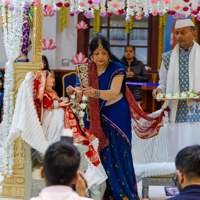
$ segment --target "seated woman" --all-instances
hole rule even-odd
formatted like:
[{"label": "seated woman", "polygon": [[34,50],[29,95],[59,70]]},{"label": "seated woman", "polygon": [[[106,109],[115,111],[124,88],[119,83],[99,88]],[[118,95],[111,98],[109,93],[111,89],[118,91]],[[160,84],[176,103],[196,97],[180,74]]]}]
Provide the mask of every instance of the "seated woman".
[{"label": "seated woman", "polygon": [[89,130],[84,127],[82,129],[79,125],[79,122],[76,116],[69,107],[71,103],[70,101],[64,101],[59,98],[57,94],[52,88],[55,80],[50,72],[45,70],[38,74],[35,80],[35,104],[38,115],[40,121],[46,138],[48,143],[51,144],[55,142],[60,140],[60,136],[61,136],[64,128],[68,128],[73,130],[73,134],[74,142],[77,144],[87,145],[89,147],[89,151],[86,153],[87,159],[91,167],[91,162],[95,166],[96,176],[94,175],[93,179],[97,178],[96,179],[99,184],[108,178],[107,177],[100,161],[100,157],[97,152],[98,146],[98,140]]},{"label": "seated woman", "polygon": [[[132,82],[148,82],[149,78],[149,76],[145,68],[144,64],[135,57],[135,47],[133,46],[126,46],[124,50],[124,55],[122,59],[120,60],[121,64],[123,64],[125,68],[127,77],[126,78],[127,81]],[[141,86],[138,86],[130,85],[128,86],[131,92],[138,104],[140,104],[140,102],[142,99],[142,93]]]}]

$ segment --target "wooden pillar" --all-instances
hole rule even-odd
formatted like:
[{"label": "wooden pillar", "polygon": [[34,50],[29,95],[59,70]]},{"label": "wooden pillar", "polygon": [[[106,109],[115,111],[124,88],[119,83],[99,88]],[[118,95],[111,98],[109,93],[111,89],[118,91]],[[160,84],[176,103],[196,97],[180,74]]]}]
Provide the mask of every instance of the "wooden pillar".
[{"label": "wooden pillar", "polygon": [[150,50],[149,50],[151,61],[150,65],[152,69],[152,72],[157,72],[158,60],[158,45],[159,29],[159,16],[152,16],[150,22],[151,30],[149,37],[150,38],[151,38]]},{"label": "wooden pillar", "polygon": [[[77,29],[77,53],[81,53],[80,52],[84,53],[84,29]],[[83,20],[84,22],[84,17],[83,13],[80,13],[78,16],[78,22],[82,21]]]}]

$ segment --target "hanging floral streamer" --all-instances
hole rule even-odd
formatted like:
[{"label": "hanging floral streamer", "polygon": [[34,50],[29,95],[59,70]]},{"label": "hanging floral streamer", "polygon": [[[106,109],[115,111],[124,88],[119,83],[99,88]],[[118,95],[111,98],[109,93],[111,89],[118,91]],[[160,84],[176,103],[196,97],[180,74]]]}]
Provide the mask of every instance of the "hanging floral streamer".
[{"label": "hanging floral streamer", "polygon": [[163,16],[159,16],[159,29],[165,26],[166,26],[166,20],[167,16],[166,12]]},{"label": "hanging floral streamer", "polygon": [[63,32],[64,29],[67,25],[67,8],[64,6],[63,5],[60,9],[60,32]]},{"label": "hanging floral streamer", "polygon": [[3,140],[4,156],[3,160],[4,166],[4,173],[9,176],[13,173],[12,167],[14,163],[14,154],[13,150],[14,146],[14,142],[10,144],[6,142],[9,132],[12,121],[13,112],[14,108],[14,75],[15,71],[13,65],[15,59],[19,56],[20,50],[20,42],[22,35],[22,20],[23,20],[22,16],[23,8],[25,5],[25,1],[15,0],[10,1],[6,1],[2,2],[3,29],[4,36],[4,44],[7,57],[8,60],[5,67],[5,71],[4,94],[4,110],[3,119],[4,121],[2,134]]},{"label": "hanging floral streamer", "polygon": [[[136,19],[139,20],[143,17],[149,17],[149,14],[152,14],[154,16],[163,16],[165,13],[170,14],[175,18],[179,17],[184,18],[191,14],[192,18],[197,18],[200,22],[200,0],[106,0],[49,0],[41,0],[42,5],[44,5],[44,9],[48,11],[56,12],[56,10],[60,10],[61,6],[70,7],[70,16],[74,16],[74,14],[78,14],[81,12],[83,12],[86,18],[94,18],[94,9],[99,10],[99,14],[102,18],[107,14],[110,18],[113,14],[118,15],[126,15],[126,21],[129,22],[131,16],[135,16]],[[34,6],[38,6],[40,0],[29,0],[29,3],[34,2]],[[24,0],[19,0],[22,1]],[[4,1],[7,2],[9,1]],[[100,4],[100,9],[99,7]]]},{"label": "hanging floral streamer", "polygon": [[126,21],[126,33],[128,34],[133,27],[133,16],[131,15],[129,20]]}]

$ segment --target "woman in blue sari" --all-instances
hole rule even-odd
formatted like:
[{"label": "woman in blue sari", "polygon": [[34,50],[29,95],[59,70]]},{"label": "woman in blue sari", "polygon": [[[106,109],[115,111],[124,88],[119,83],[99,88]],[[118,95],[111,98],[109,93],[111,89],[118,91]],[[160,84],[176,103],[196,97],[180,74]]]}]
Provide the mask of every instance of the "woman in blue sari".
[{"label": "woman in blue sari", "polygon": [[126,72],[123,66],[119,63],[114,61],[110,61],[111,56],[110,45],[107,39],[103,37],[96,37],[91,41],[90,48],[90,57],[91,61],[88,66],[88,77],[89,87],[80,89],[81,81],[77,77],[76,89],[70,86],[67,89],[68,94],[73,94],[75,90],[82,90],[83,94],[89,97],[90,121],[86,121],[88,116],[85,117],[85,125],[99,140],[99,149],[102,163],[108,176],[107,187],[104,197],[105,200],[113,199],[122,200],[134,200],[139,199],[138,195],[135,175],[132,161],[131,148],[131,116],[129,106],[125,97],[125,82]]}]

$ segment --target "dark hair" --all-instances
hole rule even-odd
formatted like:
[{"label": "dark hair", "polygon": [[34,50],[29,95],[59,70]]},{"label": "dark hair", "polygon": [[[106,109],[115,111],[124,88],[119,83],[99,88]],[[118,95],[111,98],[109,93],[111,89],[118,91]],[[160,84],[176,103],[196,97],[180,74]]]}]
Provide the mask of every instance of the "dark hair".
[{"label": "dark hair", "polygon": [[60,141],[55,143],[50,146],[46,152],[44,159],[44,170],[45,176],[47,180],[50,185],[70,185],[70,184],[74,178],[78,169],[80,161],[80,154],[76,147],[73,145],[64,141]]},{"label": "dark hair", "polygon": [[110,58],[111,58],[112,54],[110,50],[110,44],[108,40],[106,40],[108,39],[102,36],[98,36],[94,38],[93,38],[91,42],[90,41],[89,51],[90,49],[89,59],[90,59],[94,51],[98,48],[99,44],[99,40],[100,40],[103,47],[108,53]]},{"label": "dark hair", "polygon": [[42,55],[42,61],[43,59],[46,63],[46,67],[44,68],[43,69],[43,70],[47,70],[50,71],[47,57],[44,55]]},{"label": "dark hair", "polygon": [[194,32],[195,31],[195,27],[194,26],[190,26],[191,30],[191,32]]},{"label": "dark hair", "polygon": [[127,47],[131,47],[135,53],[135,47],[130,45],[127,45],[124,49],[124,53]]},{"label": "dark hair", "polygon": [[189,180],[191,180],[196,177],[200,177],[200,145],[194,145],[185,148],[178,152],[178,153],[175,160],[176,168],[182,172]]}]

